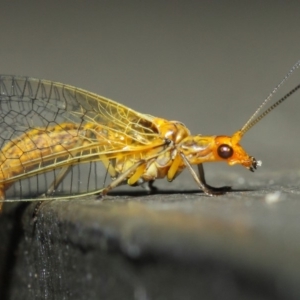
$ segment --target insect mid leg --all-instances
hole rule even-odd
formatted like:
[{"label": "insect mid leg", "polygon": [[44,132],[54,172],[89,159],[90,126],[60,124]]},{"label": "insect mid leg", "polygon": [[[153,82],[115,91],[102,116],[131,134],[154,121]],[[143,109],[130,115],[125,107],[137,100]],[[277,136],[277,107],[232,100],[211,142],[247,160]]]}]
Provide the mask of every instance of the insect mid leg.
[{"label": "insect mid leg", "polygon": [[170,168],[168,171],[167,176],[168,181],[170,182],[174,180],[176,178],[178,171],[179,166],[181,161],[181,157],[177,155],[174,159]]},{"label": "insect mid leg", "polygon": [[154,184],[155,180],[150,180],[150,181],[142,183],[141,186],[144,190],[145,189],[148,194],[155,193],[158,189],[158,188],[154,186]]},{"label": "insect mid leg", "polygon": [[127,180],[127,184],[131,186],[136,184],[137,182],[144,172],[146,168],[146,164],[142,164],[138,166],[135,170],[134,174]]},{"label": "insect mid leg", "polygon": [[[145,160],[140,160],[129,168],[124,172],[121,174],[105,188],[101,191],[101,193],[103,196],[105,195],[111,190],[116,187],[127,179],[130,173],[134,172],[134,173],[133,177],[136,174],[137,168],[139,173],[140,170],[138,168],[141,166],[146,164],[148,162]],[[143,169],[142,167],[141,169]]]}]

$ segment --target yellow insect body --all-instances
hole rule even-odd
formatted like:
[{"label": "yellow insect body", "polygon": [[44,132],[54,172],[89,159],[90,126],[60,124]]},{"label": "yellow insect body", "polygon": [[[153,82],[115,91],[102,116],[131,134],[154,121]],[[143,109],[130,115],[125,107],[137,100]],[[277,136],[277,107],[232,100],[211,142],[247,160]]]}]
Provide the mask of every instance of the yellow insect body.
[{"label": "yellow insect body", "polygon": [[[2,202],[17,199],[30,198],[26,200],[40,199],[45,196],[51,199],[61,196],[56,190],[70,173],[70,185],[80,186],[80,193],[84,195],[100,192],[104,194],[120,184],[139,185],[149,181],[151,188],[153,180],[166,177],[170,181],[177,177],[185,167],[189,169],[199,187],[208,195],[218,195],[228,191],[229,187],[214,188],[206,184],[202,163],[216,161],[227,161],[229,165],[240,164],[252,171],[261,163],[246,153],[239,143],[244,133],[281,102],[285,100],[289,95],[278,101],[259,117],[253,120],[254,116],[298,66],[298,62],[264,102],[243,128],[231,136],[212,136],[192,135],[182,122],[167,120],[139,113],[116,102],[81,89],[59,83],[26,77],[8,76],[0,76],[0,198]],[[110,184],[104,188],[98,188],[97,183],[98,171],[92,164],[102,162],[112,180]],[[84,164],[87,166],[86,171],[81,173],[75,183],[73,168]],[[31,190],[28,178],[36,178],[37,188]],[[88,180],[86,185],[80,185],[80,176]],[[40,176],[46,173],[52,174],[52,180]],[[12,189],[12,199],[6,198],[6,192]],[[198,176],[190,165],[198,165]],[[45,187],[41,192],[39,187],[42,180]],[[68,196],[76,196],[71,188]],[[92,177],[96,183],[92,188],[91,183]],[[23,192],[27,184],[27,193]]]}]

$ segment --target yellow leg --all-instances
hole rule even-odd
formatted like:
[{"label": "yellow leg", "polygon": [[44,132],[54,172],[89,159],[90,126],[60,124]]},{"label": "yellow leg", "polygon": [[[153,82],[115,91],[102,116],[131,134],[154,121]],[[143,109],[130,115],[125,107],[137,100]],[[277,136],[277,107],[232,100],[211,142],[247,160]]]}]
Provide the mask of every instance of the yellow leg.
[{"label": "yellow leg", "polygon": [[178,154],[173,161],[172,164],[169,169],[167,175],[167,180],[171,182],[174,178],[175,179],[176,174],[178,170],[178,168],[181,162],[181,158]]},{"label": "yellow leg", "polygon": [[66,166],[68,167],[63,167],[60,171],[58,175],[51,184],[48,188],[46,192],[47,193],[42,194],[41,197],[45,197],[53,194],[53,193],[66,176],[70,170],[72,166]]},{"label": "yellow leg", "polygon": [[146,164],[144,164],[140,165],[140,166],[136,168],[135,173],[128,179],[127,184],[130,185],[134,185],[143,174],[146,168]]},{"label": "yellow leg", "polygon": [[4,188],[2,185],[0,188],[0,213],[1,213],[3,205],[4,202],[1,202],[5,200],[5,195]]},{"label": "yellow leg", "polygon": [[143,160],[141,160],[139,161],[133,165],[123,173],[117,178],[113,181],[105,188],[101,191],[101,194],[104,196],[111,190],[115,187],[117,186],[125,180],[126,180],[131,173],[134,172],[134,173],[133,177],[136,174],[137,170],[139,167],[144,165],[146,166],[147,161]]},{"label": "yellow leg", "polygon": [[118,175],[115,169],[112,165],[110,161],[105,155],[101,155],[100,158],[100,159],[104,165],[104,166],[107,170],[111,177],[115,179],[117,176]]},{"label": "yellow leg", "polygon": [[204,193],[210,196],[213,196],[222,195],[231,190],[231,188],[227,186],[222,187],[218,188],[215,188],[206,184],[205,178],[204,175],[204,170],[202,164],[198,164],[198,171],[199,175],[198,177],[196,173],[183,153],[179,153],[186,166],[189,170],[194,179],[198,185],[200,189],[202,189]]}]

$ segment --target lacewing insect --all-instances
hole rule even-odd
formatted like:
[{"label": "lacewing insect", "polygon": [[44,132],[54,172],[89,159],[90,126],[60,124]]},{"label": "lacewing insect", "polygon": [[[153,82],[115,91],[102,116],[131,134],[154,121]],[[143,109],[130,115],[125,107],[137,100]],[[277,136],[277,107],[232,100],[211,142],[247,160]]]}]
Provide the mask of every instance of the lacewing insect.
[{"label": "lacewing insect", "polygon": [[[258,116],[259,112],[288,78],[300,65],[299,60],[264,101],[243,127],[231,136],[214,136],[192,135],[183,123],[176,121],[170,121],[137,112],[121,104],[82,89],[59,83],[26,77],[0,75],[0,209],[3,202],[24,200],[28,201],[60,198],[65,196],[59,194],[60,187],[67,178],[70,186],[66,198],[97,193],[104,195],[109,191],[119,185],[126,184],[133,186],[148,183],[151,190],[153,180],[167,177],[167,181],[173,181],[187,166],[199,188],[207,195],[221,195],[228,191],[229,187],[213,188],[206,183],[202,164],[206,162],[225,161],[230,165],[240,164],[253,172],[262,163],[248,155],[239,143],[244,134],[272,110],[300,88],[300,84]],[[101,161],[111,178],[111,183],[102,189],[96,184],[99,171],[96,166]],[[198,174],[193,170],[192,165],[197,165]],[[74,176],[76,168],[78,174]],[[80,171],[83,165],[85,170]],[[85,183],[81,183],[84,177]]]}]

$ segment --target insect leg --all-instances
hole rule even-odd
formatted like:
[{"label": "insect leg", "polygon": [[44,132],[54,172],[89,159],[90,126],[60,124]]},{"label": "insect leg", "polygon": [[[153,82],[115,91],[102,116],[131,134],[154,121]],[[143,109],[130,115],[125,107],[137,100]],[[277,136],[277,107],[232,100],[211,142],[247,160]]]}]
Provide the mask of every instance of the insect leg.
[{"label": "insect leg", "polygon": [[55,178],[47,190],[46,193],[42,194],[41,197],[45,197],[52,194],[57,188],[59,185],[63,180],[66,176],[70,170],[72,166],[66,166],[61,169],[57,177],[55,177]]},{"label": "insect leg", "polygon": [[4,201],[5,201],[5,187],[4,185],[0,185],[0,213],[1,213]]},{"label": "insect leg", "polygon": [[[51,184],[47,190],[46,193],[43,194],[39,197],[45,197],[52,194],[57,188],[59,185],[64,179],[66,177],[72,166],[66,166],[61,169],[58,175]],[[108,171],[111,177],[114,179],[117,177],[117,174],[115,170],[108,159],[103,155],[102,157],[101,155],[101,160]]]},{"label": "insect leg", "polygon": [[199,178],[196,173],[188,161],[184,154],[180,153],[180,155],[185,163],[185,164],[191,173],[194,179],[198,185],[203,191],[206,194],[210,196],[213,196],[225,194],[226,192],[230,190],[230,187],[225,187],[215,188],[208,185],[207,185],[205,180],[203,167],[202,164],[199,164],[198,166]]},{"label": "insect leg", "polygon": [[198,170],[199,180],[205,185],[207,189],[216,193],[218,194],[216,195],[222,194],[224,194],[232,189],[231,188],[230,186],[217,187],[213,187],[207,184],[205,178],[203,165],[202,163],[197,165]]},{"label": "insect leg", "polygon": [[[103,196],[105,195],[111,190],[116,187],[127,179],[129,174],[136,171],[138,168],[139,167],[143,165],[148,161],[146,160],[140,160],[129,168],[116,179],[110,183],[107,187],[102,190],[101,193]],[[145,168],[140,168],[143,169]]]},{"label": "insect leg", "polygon": [[156,192],[158,189],[158,188],[154,186],[154,184],[155,180],[151,180],[147,182],[145,182],[140,186],[149,194]]},{"label": "insect leg", "polygon": [[140,165],[136,168],[134,173],[127,181],[128,185],[132,185],[131,186],[135,184],[142,175],[144,173],[146,166],[146,164],[141,164],[143,165]]},{"label": "insect leg", "polygon": [[104,166],[107,170],[111,177],[111,178],[116,179],[118,175],[117,172],[111,163],[111,162],[107,157],[106,155],[101,155],[100,158],[101,162],[105,165]]},{"label": "insect leg", "polygon": [[181,157],[177,155],[175,156],[177,157],[175,157],[169,170],[168,169],[167,178],[169,182],[170,182],[174,180],[177,175],[178,169],[181,162]]}]

